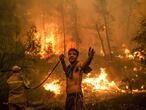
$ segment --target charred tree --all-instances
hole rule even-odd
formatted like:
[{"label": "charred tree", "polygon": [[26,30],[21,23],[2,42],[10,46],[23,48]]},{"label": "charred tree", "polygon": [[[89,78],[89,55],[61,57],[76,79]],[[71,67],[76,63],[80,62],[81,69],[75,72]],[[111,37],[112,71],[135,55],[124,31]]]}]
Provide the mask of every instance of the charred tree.
[{"label": "charred tree", "polygon": [[109,17],[111,17],[111,16],[107,9],[107,1],[105,0],[98,0],[100,1],[95,0],[95,7],[98,14],[102,16],[103,21],[102,21],[104,25],[105,29],[106,40],[109,53],[110,59],[112,58],[111,48],[110,39],[111,41],[110,37],[110,33],[109,20],[110,22]]},{"label": "charred tree", "polygon": [[106,55],[106,53],[104,45],[103,40],[101,36],[100,31],[98,24],[96,26],[96,30],[98,34],[99,40],[100,38],[102,48],[104,55],[105,57]]}]

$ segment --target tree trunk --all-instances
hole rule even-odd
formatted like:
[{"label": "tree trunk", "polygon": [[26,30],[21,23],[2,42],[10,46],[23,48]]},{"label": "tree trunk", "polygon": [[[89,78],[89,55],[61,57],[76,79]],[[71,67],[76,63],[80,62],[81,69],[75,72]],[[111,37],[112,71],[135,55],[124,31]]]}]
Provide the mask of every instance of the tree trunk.
[{"label": "tree trunk", "polygon": [[103,52],[105,57],[106,57],[106,53],[104,45],[103,40],[99,31],[98,25],[96,25],[96,30],[98,34],[99,39],[100,39]]},{"label": "tree trunk", "polygon": [[108,25],[106,17],[106,15],[103,15],[104,19],[105,26],[106,36],[107,43],[109,51],[110,59],[111,60],[112,59],[111,48],[109,36],[108,29]]}]

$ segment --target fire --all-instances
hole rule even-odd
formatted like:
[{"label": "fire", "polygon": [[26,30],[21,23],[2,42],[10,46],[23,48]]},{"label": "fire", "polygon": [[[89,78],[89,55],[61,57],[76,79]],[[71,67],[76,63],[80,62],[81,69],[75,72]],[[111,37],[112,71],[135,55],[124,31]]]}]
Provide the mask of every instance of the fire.
[{"label": "fire", "polygon": [[[125,85],[125,89],[120,89],[114,81],[109,81],[107,77],[108,77],[108,73],[107,75],[106,70],[105,68],[101,68],[100,70],[100,74],[98,75],[94,75],[94,76],[90,73],[83,79],[82,84],[82,88],[84,93],[86,94],[86,92],[97,93],[106,91],[107,92],[109,91],[114,92],[118,92],[125,93],[129,91],[129,86],[127,85]],[[63,94],[61,93],[65,93],[65,86],[63,84],[66,82],[64,81],[59,80],[55,80],[49,83],[44,84],[44,86],[43,86],[46,91],[50,91],[54,93],[56,95],[58,95],[56,96]],[[144,91],[145,86],[143,85],[139,88]],[[137,89],[131,91],[135,92],[133,93],[139,92],[141,92]]]},{"label": "fire", "polygon": [[128,48],[127,49],[125,45],[124,44],[122,51],[122,55],[120,55],[120,54],[116,56],[121,59],[127,58],[130,59],[134,59],[134,56]]},{"label": "fire", "polygon": [[144,55],[142,55],[142,53],[138,51],[136,51],[133,53],[131,53],[129,49],[125,49],[125,52],[126,58],[138,60],[145,59]]},{"label": "fire", "polygon": [[58,32],[59,27],[56,24],[52,23],[49,25],[48,26],[46,30],[41,29],[43,30],[39,29],[41,30],[32,35],[33,38],[31,40],[33,41],[29,41],[32,43],[29,44],[30,46],[28,50],[27,49],[26,54],[33,56],[38,56],[42,58],[47,58],[52,55],[55,54],[56,54],[56,55],[61,53],[63,52],[63,48],[61,47],[63,47],[62,43],[63,41],[62,37]]},{"label": "fire", "polygon": [[144,85],[143,86],[142,84],[141,89],[144,89]]},{"label": "fire", "polygon": [[[48,25],[47,25],[46,29],[41,29],[32,36],[33,37],[31,42],[30,47],[26,52],[27,55],[36,56],[38,56],[42,58],[47,58],[52,55],[56,55],[60,54],[64,52],[64,38],[62,34],[61,34],[59,30],[59,26],[57,24],[53,23],[52,23]],[[68,44],[66,48],[75,47],[75,43],[72,41],[70,40],[65,42],[69,43]],[[68,40],[67,38],[66,40]]]},{"label": "fire", "polygon": [[[107,74],[105,70],[105,68],[101,68],[100,73],[100,75],[98,76],[89,77],[93,74],[89,73],[86,78],[84,78],[82,82],[83,84],[82,83],[83,87],[83,91],[90,91],[95,92],[105,90],[109,91],[107,90],[121,91],[122,93],[122,90],[120,90],[114,81],[112,81],[110,82],[107,78]],[[51,91],[57,95],[61,94],[63,90],[65,92],[62,88],[62,81],[58,80],[54,80],[54,81],[50,83],[46,83],[43,87],[46,89],[44,90]]]},{"label": "fire", "polygon": [[101,48],[100,50],[100,54],[103,56],[105,56],[105,54]]},{"label": "fire", "polygon": [[64,49],[60,47],[62,46],[61,44],[62,40],[60,35],[55,33],[57,33],[58,26],[55,24],[53,23],[49,25],[47,29],[49,31],[44,32],[46,31],[38,32],[37,35],[36,40],[38,41],[40,46],[40,51],[39,49],[38,55],[42,56],[41,57],[41,58],[45,58],[53,54],[58,54],[62,52],[63,50]]},{"label": "fire", "polygon": [[134,57],[131,53],[129,49],[125,48],[124,52],[126,56],[126,58],[133,59],[134,59]]},{"label": "fire", "polygon": [[[125,85],[125,89],[120,89],[117,84],[113,81],[109,81],[107,77],[108,77],[108,73],[107,75],[106,70],[105,68],[101,68],[100,70],[100,74],[98,75],[93,75],[93,73],[89,73],[84,79],[83,77],[82,85],[82,89],[85,94],[90,92],[93,93],[97,93],[101,92],[101,93],[105,91],[106,92],[112,92],[116,93],[114,92],[126,93],[130,91],[129,85]],[[46,91],[50,91],[54,93],[56,95],[58,95],[56,96],[63,94],[61,93],[65,93],[65,86],[63,84],[66,82],[62,80],[55,80],[53,81],[51,83],[51,81],[47,83],[43,86]],[[133,93],[140,92],[138,89],[132,89]],[[141,85],[140,89],[143,91],[144,91],[145,85]]]},{"label": "fire", "polygon": [[127,58],[131,60],[135,60],[140,61],[141,59],[145,59],[145,57],[143,53],[144,53],[144,51],[140,51],[142,52],[138,51],[132,52],[127,48],[125,44],[122,45],[122,46],[124,50],[123,49],[124,55],[119,55],[116,57],[123,59],[123,58]]},{"label": "fire", "polygon": [[89,88],[93,91],[95,92],[99,90],[112,90],[112,89],[116,90],[120,90],[117,86],[114,81],[108,81],[107,77],[107,73],[105,72],[105,68],[101,68],[101,70],[100,75],[96,77],[97,76],[93,77],[89,77],[90,75],[87,76],[87,78],[83,79],[83,88],[88,91],[87,89]]},{"label": "fire", "polygon": [[44,90],[50,91],[56,94],[57,95],[61,93],[61,85],[58,83],[61,81],[58,80],[56,80],[50,83],[46,83],[43,87],[46,89]]},{"label": "fire", "polygon": [[140,59],[138,60],[145,59],[144,55],[142,55],[142,53],[138,51],[135,51],[134,53],[134,57]]}]

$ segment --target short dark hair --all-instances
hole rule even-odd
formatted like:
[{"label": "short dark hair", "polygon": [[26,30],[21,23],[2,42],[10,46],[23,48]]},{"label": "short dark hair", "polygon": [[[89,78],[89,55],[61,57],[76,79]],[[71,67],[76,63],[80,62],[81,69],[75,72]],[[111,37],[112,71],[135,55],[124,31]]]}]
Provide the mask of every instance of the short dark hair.
[{"label": "short dark hair", "polygon": [[70,48],[68,51],[68,55],[70,51],[75,51],[77,53],[77,57],[79,55],[79,51],[75,48]]}]

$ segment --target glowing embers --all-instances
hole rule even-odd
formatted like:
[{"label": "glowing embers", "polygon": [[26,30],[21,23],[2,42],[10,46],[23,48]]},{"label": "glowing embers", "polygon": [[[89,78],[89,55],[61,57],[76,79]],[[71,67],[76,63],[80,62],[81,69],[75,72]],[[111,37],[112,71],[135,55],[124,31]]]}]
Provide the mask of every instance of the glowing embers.
[{"label": "glowing embers", "polygon": [[145,59],[144,52],[144,50],[137,50],[136,52],[136,50],[132,52],[127,48],[126,48],[125,44],[123,44],[122,49],[122,50],[121,54],[117,55],[116,57],[120,58],[121,59],[127,59],[134,60],[138,61],[143,60]]},{"label": "glowing embers", "polygon": [[130,59],[134,59],[134,57],[131,53],[129,49],[125,48],[124,53],[125,53],[125,57]]},{"label": "glowing embers", "polygon": [[58,83],[61,81],[58,80],[56,80],[50,83],[46,83],[43,87],[45,88],[45,90],[55,93],[57,95],[61,94],[61,85]]},{"label": "glowing embers", "polygon": [[95,92],[101,90],[116,90],[114,91],[120,90],[117,86],[114,81],[108,81],[107,77],[107,73],[106,73],[104,68],[101,68],[100,75],[98,76],[90,77],[90,73],[87,77],[88,78],[83,79],[83,90],[88,91],[94,91]]},{"label": "glowing embers", "polygon": [[136,51],[131,54],[130,50],[126,48],[124,51],[124,52],[126,56],[126,58],[133,59],[139,59],[137,60],[145,59],[144,54],[143,56],[142,52],[138,51]]}]

